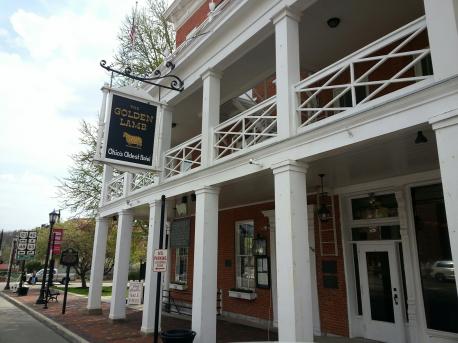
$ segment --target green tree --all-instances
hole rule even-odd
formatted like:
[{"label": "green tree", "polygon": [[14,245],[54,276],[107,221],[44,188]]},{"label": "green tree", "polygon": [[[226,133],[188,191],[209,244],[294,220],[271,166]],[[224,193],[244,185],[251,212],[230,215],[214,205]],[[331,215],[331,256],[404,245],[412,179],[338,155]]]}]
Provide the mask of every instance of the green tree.
[{"label": "green tree", "polygon": [[82,147],[81,151],[70,156],[73,163],[69,168],[67,176],[59,180],[60,184],[58,187],[58,197],[62,208],[69,209],[76,217],[83,216],[94,217],[99,204],[102,184],[102,173],[103,169],[102,165],[93,161],[96,149],[97,139],[97,128],[93,125],[83,120],[79,130],[80,135],[79,140]]}]

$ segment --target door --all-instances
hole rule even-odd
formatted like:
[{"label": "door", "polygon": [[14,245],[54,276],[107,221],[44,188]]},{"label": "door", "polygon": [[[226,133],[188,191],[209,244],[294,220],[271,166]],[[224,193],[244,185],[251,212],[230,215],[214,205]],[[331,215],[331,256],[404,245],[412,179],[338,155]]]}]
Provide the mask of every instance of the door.
[{"label": "door", "polygon": [[392,343],[405,342],[401,283],[399,261],[394,243],[378,243],[374,244],[358,244],[358,255],[361,289],[363,316],[366,334],[366,338]]}]

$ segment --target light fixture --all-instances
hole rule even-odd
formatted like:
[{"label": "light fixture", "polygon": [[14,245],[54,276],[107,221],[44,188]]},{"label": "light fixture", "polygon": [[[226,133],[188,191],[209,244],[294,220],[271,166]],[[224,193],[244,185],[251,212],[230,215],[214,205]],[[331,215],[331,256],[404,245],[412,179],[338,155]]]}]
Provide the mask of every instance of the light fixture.
[{"label": "light fixture", "polygon": [[429,142],[428,141],[428,139],[423,135],[422,131],[418,131],[417,134],[417,136],[415,140],[415,144],[420,144]]},{"label": "light fixture", "polygon": [[327,25],[331,28],[335,28],[339,25],[341,20],[339,20],[341,19],[337,17],[333,17],[327,20]]},{"label": "light fixture", "polygon": [[267,255],[267,241],[258,234],[256,239],[253,240],[253,255],[258,256],[263,256]]},{"label": "light fixture", "polygon": [[175,128],[177,125],[177,123],[173,122],[172,123],[172,128]]},{"label": "light fixture", "polygon": [[55,224],[60,216],[60,214],[54,210],[50,213],[49,214],[49,222],[51,226]]},{"label": "light fixture", "polygon": [[324,191],[323,180],[323,176],[324,178],[325,174],[318,174],[321,179],[321,192],[319,196],[321,205],[317,212],[319,218],[321,222],[325,222],[329,220],[331,216],[331,214],[329,210],[324,201],[324,197],[326,194]]}]

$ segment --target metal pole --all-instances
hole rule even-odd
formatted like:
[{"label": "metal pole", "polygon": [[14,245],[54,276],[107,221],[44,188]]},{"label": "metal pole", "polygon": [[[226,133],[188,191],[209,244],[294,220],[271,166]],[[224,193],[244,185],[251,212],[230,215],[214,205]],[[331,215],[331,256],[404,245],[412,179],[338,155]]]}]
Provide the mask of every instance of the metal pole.
[{"label": "metal pole", "polygon": [[46,279],[48,266],[49,259],[51,246],[51,241],[53,228],[54,224],[52,223],[51,222],[50,227],[47,248],[45,262],[43,275],[39,298],[37,299],[36,304],[44,304],[45,302],[46,283]]},{"label": "metal pole", "polygon": [[51,259],[49,269],[49,273],[47,285],[46,290],[45,300],[44,305],[44,309],[47,309],[49,293],[50,286],[51,286],[53,281],[54,265],[54,255],[55,237],[55,233],[53,233],[53,237],[51,251]]},{"label": "metal pole", "polygon": [[65,314],[66,308],[67,296],[69,280],[70,266],[67,266],[66,273],[66,278],[64,294],[63,305],[62,310],[62,314]]},{"label": "metal pole", "polygon": [[[159,316],[160,304],[161,276],[161,272],[158,272],[157,275],[156,301],[155,308],[155,315],[154,338],[154,343],[158,343]],[[160,230],[159,245],[159,249],[163,249],[163,236],[165,216],[165,195],[161,195],[161,209]]]},{"label": "metal pole", "polygon": [[[19,285],[19,289],[22,289],[23,285],[23,280],[25,272],[25,260],[22,260],[21,269],[21,273]],[[22,291],[18,290],[18,294],[22,294],[20,292]]]},{"label": "metal pole", "polygon": [[15,238],[13,238],[12,245],[12,247],[10,255],[9,265],[8,269],[7,282],[5,287],[4,290],[9,290],[10,288],[10,282],[12,267],[14,259],[17,241],[17,239]]}]

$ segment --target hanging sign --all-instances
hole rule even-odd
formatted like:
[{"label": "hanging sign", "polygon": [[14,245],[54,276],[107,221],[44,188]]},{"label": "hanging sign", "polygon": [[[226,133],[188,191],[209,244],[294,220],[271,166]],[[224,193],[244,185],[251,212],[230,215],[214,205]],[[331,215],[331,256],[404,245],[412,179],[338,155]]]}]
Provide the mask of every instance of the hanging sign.
[{"label": "hanging sign", "polygon": [[61,253],[61,246],[63,238],[63,228],[54,228],[53,231],[53,247],[52,254],[55,255],[60,255]]},{"label": "hanging sign", "polygon": [[35,257],[36,248],[37,232],[35,231],[20,231],[18,236],[17,251],[16,256],[17,254],[17,260],[27,260]]},{"label": "hanging sign", "polygon": [[174,220],[171,225],[170,236],[170,248],[185,248],[189,247],[190,227],[190,218],[185,218],[187,219],[182,219]]},{"label": "hanging sign", "polygon": [[105,163],[134,168],[150,170],[154,169],[154,159],[153,155],[155,140],[157,106],[152,104],[152,101],[131,97],[127,94],[119,93],[113,90],[109,93],[108,104],[108,109],[104,132],[104,140],[100,160]]},{"label": "hanging sign", "polygon": [[153,272],[166,272],[167,270],[167,250],[165,249],[157,249],[154,251],[153,264]]}]

